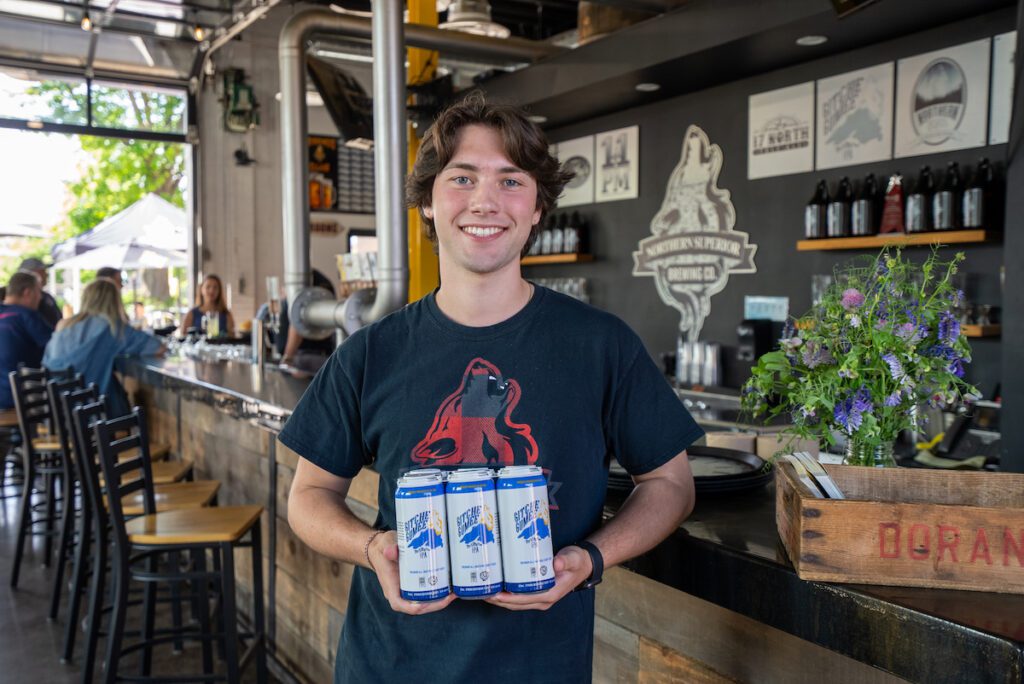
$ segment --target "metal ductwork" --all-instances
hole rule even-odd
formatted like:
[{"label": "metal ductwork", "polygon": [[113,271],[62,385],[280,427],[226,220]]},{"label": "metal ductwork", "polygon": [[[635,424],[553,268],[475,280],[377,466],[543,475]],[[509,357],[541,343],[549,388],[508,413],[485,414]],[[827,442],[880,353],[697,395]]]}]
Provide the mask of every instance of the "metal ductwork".
[{"label": "metal ductwork", "polygon": [[[281,83],[282,189],[284,248],[284,275],[291,321],[299,333],[307,337],[325,337],[339,327],[350,333],[405,305],[408,294],[407,244],[404,181],[406,165],[406,134],[404,52],[406,40],[410,46],[476,57],[502,58],[511,61],[531,61],[565,51],[561,47],[520,39],[497,40],[486,37],[416,25],[404,26],[400,5],[386,0],[375,0],[372,20],[315,8],[296,13],[283,27],[279,42],[279,66]],[[305,95],[305,53],[308,40],[316,33],[372,39],[373,54],[376,217],[379,251],[377,296],[371,301],[364,295],[337,302],[325,291],[310,287],[309,228],[307,185],[307,129]]]}]

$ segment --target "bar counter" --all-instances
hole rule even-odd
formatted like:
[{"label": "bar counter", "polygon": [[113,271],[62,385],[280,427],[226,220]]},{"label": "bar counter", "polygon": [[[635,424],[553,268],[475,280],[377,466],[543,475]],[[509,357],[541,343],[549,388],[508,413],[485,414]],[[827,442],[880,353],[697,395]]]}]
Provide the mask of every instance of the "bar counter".
[{"label": "bar counter", "polygon": [[[1024,597],[961,591],[824,584],[799,580],[786,557],[775,526],[773,485],[749,493],[699,496],[695,512],[669,539],[647,554],[609,572],[598,592],[594,675],[596,681],[659,679],[689,681],[832,682],[1024,682]],[[274,656],[302,681],[328,680],[346,604],[351,567],[316,555],[291,533],[286,521],[286,496],[297,457],[274,439],[310,380],[234,362],[207,363],[171,357],[163,360],[125,360],[118,363],[128,389],[147,410],[155,438],[177,445],[182,456],[195,459],[198,477],[215,477],[225,483],[221,503],[262,503],[265,507],[268,625]],[[366,471],[354,480],[349,499],[356,513],[369,520],[374,514],[377,486],[376,474]],[[611,494],[605,514],[611,517],[621,499]]]}]

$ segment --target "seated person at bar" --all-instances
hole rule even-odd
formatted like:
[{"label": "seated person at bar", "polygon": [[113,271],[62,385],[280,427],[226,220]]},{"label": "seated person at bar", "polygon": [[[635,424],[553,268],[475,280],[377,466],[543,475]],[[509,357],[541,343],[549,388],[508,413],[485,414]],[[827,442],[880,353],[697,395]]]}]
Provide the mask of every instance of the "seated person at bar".
[{"label": "seated person at bar", "polygon": [[227,307],[224,298],[222,282],[218,276],[211,274],[205,277],[200,288],[200,304],[189,311],[183,320],[178,333],[183,336],[193,329],[202,329],[201,323],[203,316],[207,316],[209,320],[215,320],[216,334],[209,334],[210,337],[231,336],[235,328],[233,316]]},{"label": "seated person at bar", "polygon": [[[275,348],[281,358],[281,363],[311,372],[317,371],[335,349],[334,335],[322,340],[307,339],[300,335],[290,324],[287,297],[280,293],[281,309],[279,316],[277,333],[270,333]],[[312,274],[313,285],[327,290],[334,296],[335,290],[330,280],[320,271],[313,269]],[[269,324],[270,320],[269,304],[263,303],[257,314],[257,318]]]},{"label": "seated person at bar", "polygon": [[4,299],[0,305],[0,374],[0,409],[11,409],[14,405],[8,374],[17,368],[19,363],[36,368],[40,367],[44,349],[53,332],[36,311],[42,296],[41,284],[35,273],[17,272],[11,278],[5,289]]},{"label": "seated person at bar", "polygon": [[[40,302],[37,310],[40,316],[52,330],[62,317],[62,313],[53,296],[43,290]],[[38,277],[41,287],[45,289],[48,279],[47,265],[41,260],[37,258],[29,258],[22,261],[19,267],[19,271],[34,274]]]},{"label": "seated person at bar", "polygon": [[120,269],[112,267],[103,267],[98,269],[96,275],[97,278],[104,278],[109,280],[116,285],[119,292],[122,290],[123,280],[123,275]]},{"label": "seated person at bar", "polygon": [[122,416],[130,410],[125,392],[113,375],[114,360],[119,356],[161,356],[165,349],[158,338],[130,327],[116,286],[108,279],[98,278],[84,288],[80,312],[69,319],[63,320],[47,346],[42,360],[45,367],[52,370],[61,370],[71,367],[82,375],[86,383],[95,383],[99,391],[108,398],[112,416]]}]

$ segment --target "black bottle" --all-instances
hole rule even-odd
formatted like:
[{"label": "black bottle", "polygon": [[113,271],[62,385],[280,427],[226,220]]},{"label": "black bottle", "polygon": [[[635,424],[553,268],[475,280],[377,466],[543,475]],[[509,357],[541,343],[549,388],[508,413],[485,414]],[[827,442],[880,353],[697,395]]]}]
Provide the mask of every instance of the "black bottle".
[{"label": "black bottle", "polygon": [[942,187],[933,197],[932,206],[933,222],[935,230],[952,230],[959,228],[961,215],[960,206],[962,187],[959,165],[955,162],[950,162],[947,167]]},{"label": "black bottle", "polygon": [[982,158],[979,163],[964,193],[962,211],[964,228],[985,228],[985,222],[991,222],[991,201],[993,170],[987,158]]},{"label": "black bottle", "polygon": [[589,240],[589,227],[586,221],[581,217],[577,211],[573,211],[571,217],[570,222],[575,229],[576,237],[576,252],[585,254],[590,253],[591,246]]},{"label": "black bottle", "polygon": [[926,165],[921,170],[911,193],[907,196],[905,214],[905,230],[909,233],[929,231],[932,227],[931,214],[931,199],[934,192],[934,182],[930,167]]},{"label": "black bottle", "polygon": [[830,238],[850,236],[850,214],[853,198],[852,187],[848,177],[844,176],[839,183],[835,194],[827,206],[827,233]]},{"label": "black bottle", "polygon": [[805,238],[810,239],[823,238],[827,236],[826,226],[827,222],[827,207],[829,203],[829,195],[827,183],[823,178],[818,183],[814,194],[805,208]]},{"label": "black bottle", "polygon": [[851,233],[855,236],[868,236],[873,235],[877,232],[878,208],[878,187],[875,175],[871,172],[865,179],[861,186],[851,207]]}]

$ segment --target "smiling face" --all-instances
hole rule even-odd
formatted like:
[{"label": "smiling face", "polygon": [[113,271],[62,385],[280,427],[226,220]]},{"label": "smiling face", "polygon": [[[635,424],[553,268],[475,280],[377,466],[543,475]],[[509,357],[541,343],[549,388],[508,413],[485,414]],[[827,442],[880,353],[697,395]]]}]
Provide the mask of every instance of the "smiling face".
[{"label": "smiling face", "polygon": [[433,221],[437,235],[442,274],[454,268],[477,274],[489,274],[512,268],[518,269],[518,260],[532,228],[540,219],[541,212],[537,202],[537,185],[534,179],[507,158],[499,132],[491,127],[475,124],[467,126],[460,131],[455,151],[450,161],[437,175],[434,181],[430,206],[423,208],[424,216]]},{"label": "smiling face", "polygon": [[220,292],[220,285],[217,280],[208,277],[203,282],[200,290],[204,306],[214,306],[219,304]]}]

